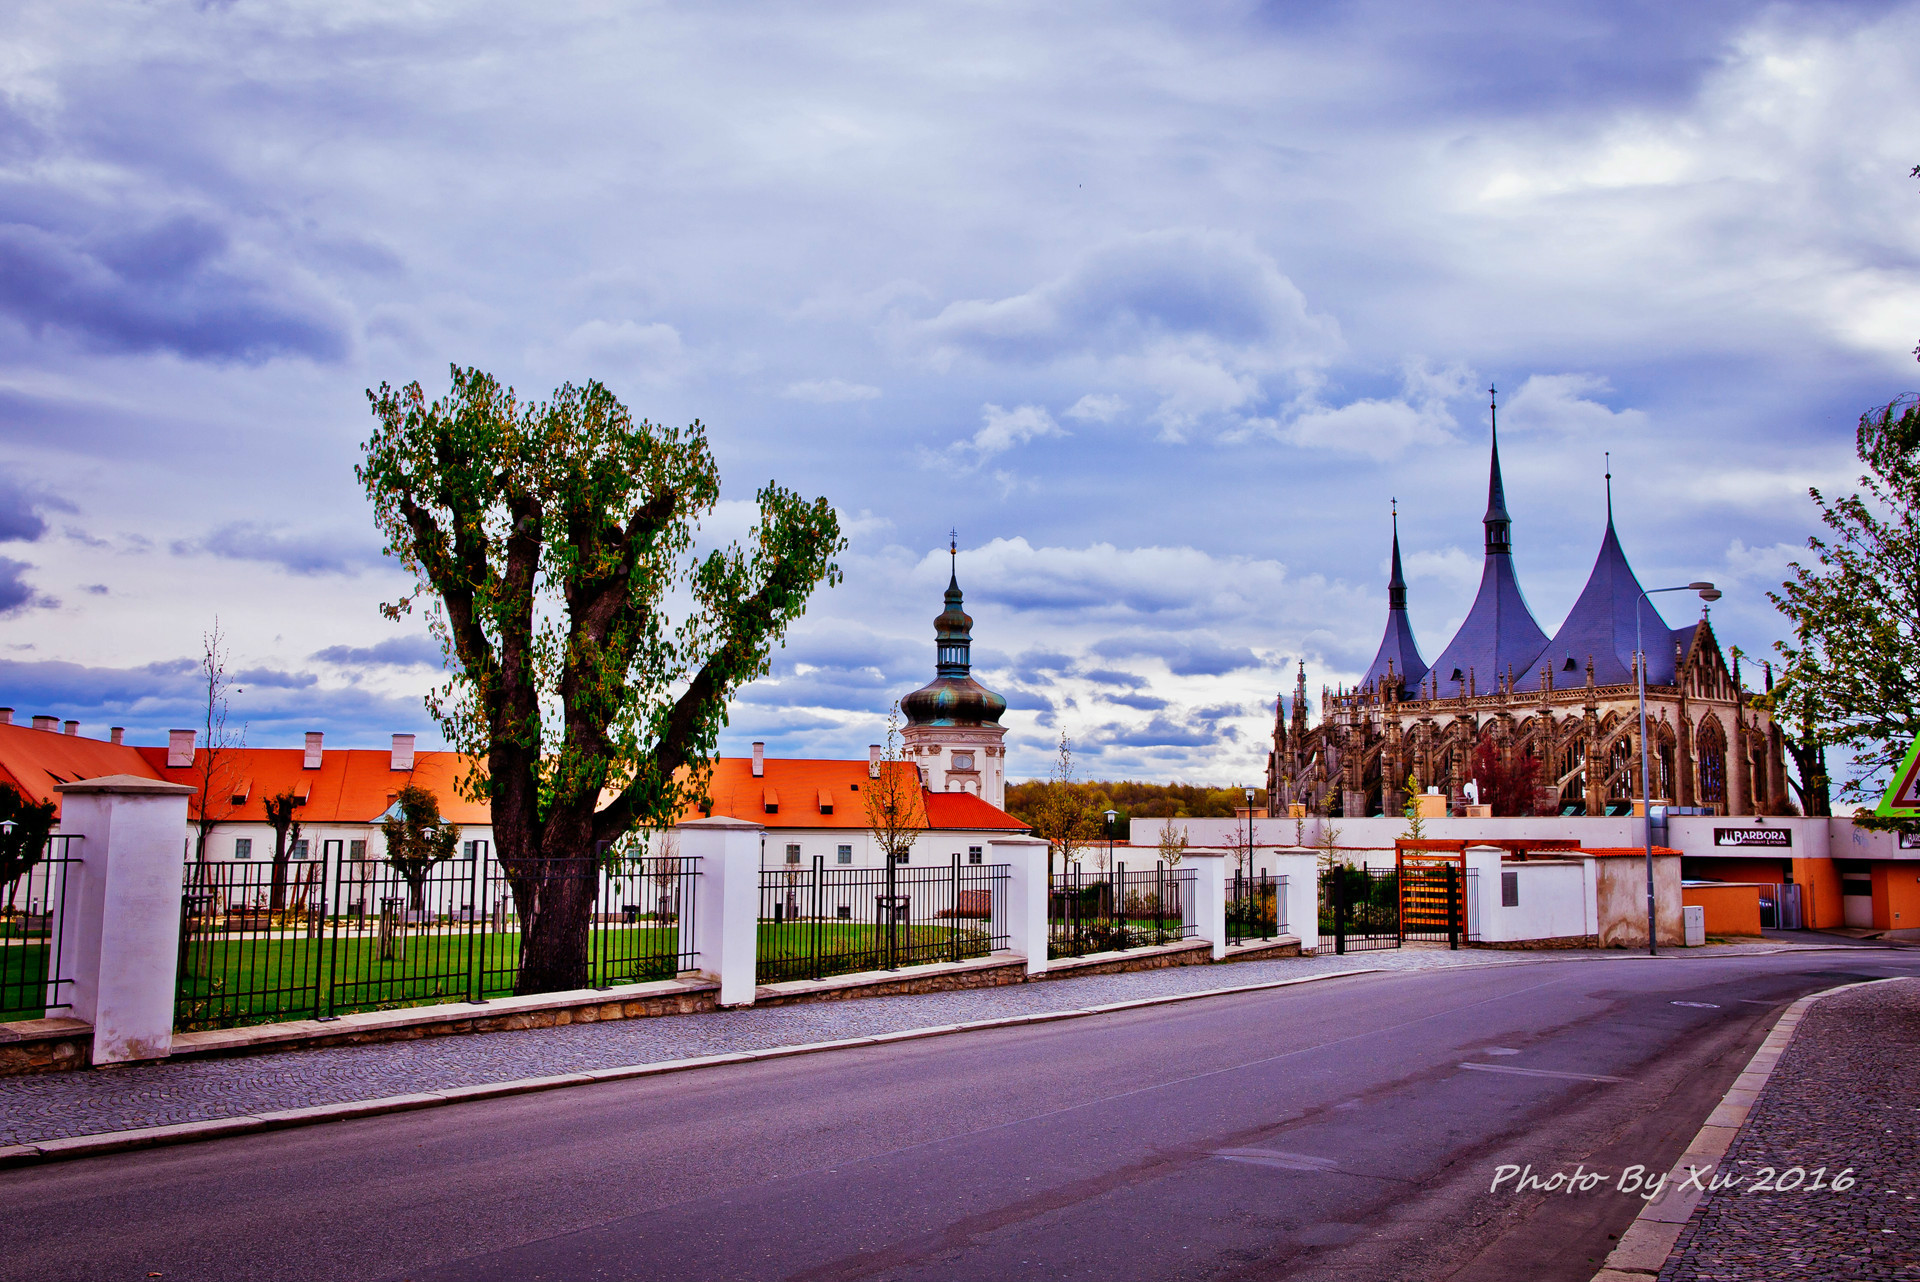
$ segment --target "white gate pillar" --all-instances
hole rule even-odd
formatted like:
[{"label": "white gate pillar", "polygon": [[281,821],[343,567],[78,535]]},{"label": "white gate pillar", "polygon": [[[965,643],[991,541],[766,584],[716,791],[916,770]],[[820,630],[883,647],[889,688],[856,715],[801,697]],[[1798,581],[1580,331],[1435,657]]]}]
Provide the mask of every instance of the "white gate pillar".
[{"label": "white gate pillar", "polygon": [[991,841],[992,862],[1005,864],[1009,870],[1006,908],[1008,915],[1008,947],[1026,957],[1026,973],[1029,977],[1044,973],[1049,968],[1048,887],[1047,841],[1029,838],[1008,838]]},{"label": "white gate pillar", "polygon": [[118,775],[55,785],[63,796],[59,832],[78,837],[78,870],[69,864],[69,882],[77,882],[67,901],[74,961],[71,1016],[93,1024],[92,1064],[97,1065],[169,1057],[174,1018],[184,876],[181,841],[188,823],[187,800],[193,787],[136,776]]},{"label": "white gate pillar", "polygon": [[1227,869],[1234,856],[1228,851],[1189,848],[1183,857],[1181,867],[1194,869],[1191,912],[1195,938],[1208,940],[1212,945],[1211,958],[1216,961],[1225,959],[1227,947],[1226,921]]},{"label": "white gate pillar", "polygon": [[718,1006],[751,1006],[757,986],[757,935],[759,911],[762,825],[722,815],[677,824],[682,856],[699,858],[700,883],[696,892],[695,932],[701,970],[719,981]]}]

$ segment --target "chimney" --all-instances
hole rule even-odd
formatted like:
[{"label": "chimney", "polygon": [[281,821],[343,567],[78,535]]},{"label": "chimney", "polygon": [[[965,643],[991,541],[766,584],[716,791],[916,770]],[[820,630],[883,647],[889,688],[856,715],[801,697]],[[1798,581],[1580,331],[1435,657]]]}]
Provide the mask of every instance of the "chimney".
[{"label": "chimney", "polygon": [[753,777],[764,777],[765,769],[765,742],[757,741],[752,744],[752,767],[751,772]]},{"label": "chimney", "polygon": [[167,764],[168,768],[192,767],[194,760],[196,731],[189,729],[169,729]]},{"label": "chimney", "polygon": [[116,745],[122,745],[124,741],[124,727],[115,726],[110,728],[109,737],[109,743]]},{"label": "chimney", "polygon": [[32,719],[33,728],[57,733],[59,722],[57,717],[46,715],[35,715]]},{"label": "chimney", "polygon": [[70,720],[64,721],[64,733],[68,736],[72,736],[76,737],[80,724],[77,720]]},{"label": "chimney", "polygon": [[390,768],[394,771],[410,771],[414,770],[415,752],[415,734],[394,734],[392,738],[391,761]]},{"label": "chimney", "polygon": [[869,779],[879,779],[881,770],[882,746],[877,744],[869,744]]},{"label": "chimney", "polygon": [[0,725],[12,725],[13,710],[10,706],[5,708],[0,708]]},{"label": "chimney", "polygon": [[303,769],[313,770],[321,768],[323,754],[323,732],[310,731],[305,733],[304,746]]}]

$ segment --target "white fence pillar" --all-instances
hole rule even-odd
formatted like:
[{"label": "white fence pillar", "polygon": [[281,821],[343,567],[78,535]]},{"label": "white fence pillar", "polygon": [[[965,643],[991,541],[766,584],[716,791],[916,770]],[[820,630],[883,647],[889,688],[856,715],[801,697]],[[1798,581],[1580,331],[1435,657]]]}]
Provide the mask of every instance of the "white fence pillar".
[{"label": "white fence pillar", "polygon": [[71,1015],[93,1024],[92,1064],[98,1065],[169,1057],[174,1016],[184,874],[181,841],[187,827],[189,786],[134,776],[118,775],[55,785],[63,796],[60,833],[84,838],[74,844],[81,863],[67,874],[77,881],[66,898],[68,939],[74,961]]},{"label": "white fence pillar", "polygon": [[701,970],[720,983],[719,1006],[751,1006],[757,985],[757,939],[759,908],[762,825],[721,815],[677,824],[682,856],[699,858],[700,884],[696,893],[695,931]]},{"label": "white fence pillar", "polygon": [[[1503,907],[1503,878],[1505,851],[1498,847],[1468,845],[1464,852],[1464,867],[1474,875],[1469,880],[1473,888],[1474,901],[1467,904],[1467,924],[1469,937],[1477,929],[1481,942],[1508,942],[1511,937],[1510,923]],[[1463,886],[1463,899],[1468,889]]]},{"label": "white fence pillar", "polygon": [[1285,910],[1286,932],[1298,937],[1302,954],[1315,951],[1319,946],[1318,923],[1319,901],[1319,858],[1315,852],[1296,848],[1275,851],[1271,858],[1274,874],[1287,879]]},{"label": "white fence pillar", "polygon": [[1028,838],[1010,838],[991,841],[991,862],[1005,865],[1009,868],[1007,889],[1008,947],[1026,957],[1026,974],[1031,977],[1045,972],[1049,967],[1048,886],[1047,841]]},{"label": "white fence pillar", "polygon": [[1217,961],[1225,958],[1227,946],[1226,921],[1227,880],[1233,855],[1219,850],[1199,850],[1189,848],[1179,866],[1193,869],[1191,914],[1195,937],[1212,943],[1212,959]]}]

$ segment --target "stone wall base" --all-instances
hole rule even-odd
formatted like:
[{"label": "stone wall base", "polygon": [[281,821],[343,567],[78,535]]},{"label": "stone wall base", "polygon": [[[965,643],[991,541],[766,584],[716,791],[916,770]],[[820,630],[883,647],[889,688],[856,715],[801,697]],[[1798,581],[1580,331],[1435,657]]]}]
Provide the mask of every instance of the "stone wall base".
[{"label": "stone wall base", "polygon": [[1097,953],[1075,958],[1050,959],[1048,970],[1032,978],[1042,980],[1122,973],[1189,965],[1207,964],[1211,962],[1212,943],[1204,940],[1190,940],[1177,943],[1116,952]]},{"label": "stone wall base", "polygon": [[1477,949],[1516,950],[1525,951],[1594,948],[1600,947],[1598,935],[1584,935],[1510,941],[1463,941],[1463,946]]},{"label": "stone wall base", "polygon": [[1266,941],[1248,941],[1238,945],[1230,945],[1223,961],[1232,962],[1297,957],[1302,954],[1300,941],[1295,937],[1284,937]]},{"label": "stone wall base", "polygon": [[91,1064],[92,1026],[84,1021],[65,1018],[46,1018],[0,1025],[0,1076],[39,1074],[87,1067]]}]

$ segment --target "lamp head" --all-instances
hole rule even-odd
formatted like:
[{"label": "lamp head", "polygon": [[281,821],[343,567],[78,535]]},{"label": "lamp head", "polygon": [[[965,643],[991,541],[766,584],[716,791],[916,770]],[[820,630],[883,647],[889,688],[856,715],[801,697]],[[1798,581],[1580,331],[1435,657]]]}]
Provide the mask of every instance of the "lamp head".
[{"label": "lamp head", "polygon": [[1110,809],[1104,812],[1107,823],[1111,825],[1118,819],[1118,812],[1114,810]]},{"label": "lamp head", "polygon": [[1717,589],[1709,585],[1700,591],[1700,595],[1703,601],[1710,603],[1721,599],[1723,594]]}]

